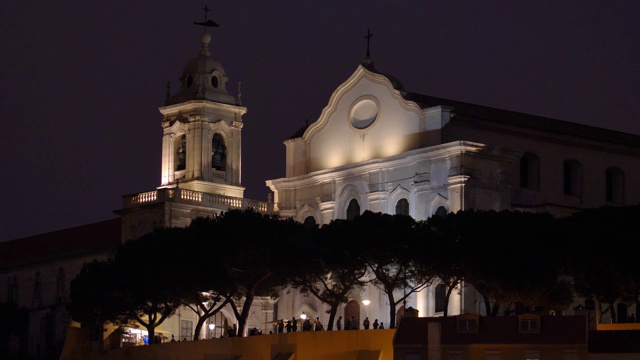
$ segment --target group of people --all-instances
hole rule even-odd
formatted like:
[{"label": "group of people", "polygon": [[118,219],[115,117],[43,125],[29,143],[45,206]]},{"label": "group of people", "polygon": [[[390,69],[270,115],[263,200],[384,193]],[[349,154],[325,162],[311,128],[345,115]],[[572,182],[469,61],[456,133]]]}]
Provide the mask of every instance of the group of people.
[{"label": "group of people", "polygon": [[[283,320],[278,321],[276,328],[278,333],[284,333],[285,328],[287,333],[294,332],[298,332],[298,320],[294,316],[293,319],[287,321],[286,326]],[[324,327],[320,321],[319,317],[316,317],[315,321],[311,322],[309,318],[304,319],[302,323],[301,331],[323,331]]]},{"label": "group of people", "polygon": [[[294,316],[293,319],[287,321],[286,326],[283,320],[278,321],[276,325],[277,333],[284,333],[284,329],[288,333],[298,331],[298,320]],[[313,323],[307,318],[302,321],[301,331],[305,332],[312,331],[323,331],[324,328],[318,316]],[[344,321],[344,330],[355,330],[359,329],[358,322],[353,315],[350,320]],[[237,336],[237,327],[235,323],[233,326],[227,329],[226,336],[231,337]],[[262,335],[261,331],[254,327],[248,331],[249,336]],[[374,329],[384,329],[384,324],[375,319],[372,325]],[[343,330],[343,319],[341,315],[337,321],[337,330]],[[363,328],[366,330],[370,328],[370,322],[367,316],[363,322]],[[171,342],[175,342],[174,334],[171,337]],[[188,341],[185,337],[182,341]]]},{"label": "group of people", "polygon": [[[354,316],[350,317],[352,318],[344,321],[344,330],[358,330],[359,328],[358,322]],[[375,319],[373,323],[373,329],[384,329],[384,326],[383,322],[378,322],[378,319]],[[365,317],[362,325],[365,330],[369,329],[371,325],[368,317]],[[342,330],[342,322],[343,320],[341,315],[337,321],[337,330]]]},{"label": "group of people", "polygon": [[[299,322],[294,316],[292,320],[287,320],[285,325],[284,320],[279,320],[276,325],[277,333],[284,333],[296,332],[299,330],[298,323]],[[319,317],[316,317],[313,323],[308,317],[302,321],[301,331],[305,332],[308,331],[323,331],[324,327],[320,321]],[[372,324],[367,316],[362,323],[364,329],[367,330],[371,327],[374,329],[385,329],[383,322],[379,322],[376,318]],[[344,321],[344,330],[358,330],[359,328],[358,320],[353,316],[349,319]],[[336,322],[337,330],[343,330],[343,319],[341,315]]]}]

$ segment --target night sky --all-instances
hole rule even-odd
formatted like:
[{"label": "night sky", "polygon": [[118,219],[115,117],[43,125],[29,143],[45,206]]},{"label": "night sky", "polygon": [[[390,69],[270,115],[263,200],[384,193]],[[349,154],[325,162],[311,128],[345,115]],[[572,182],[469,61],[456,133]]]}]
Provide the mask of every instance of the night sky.
[{"label": "night sky", "polygon": [[[316,121],[334,89],[347,79],[365,57],[367,27],[372,30],[371,54],[377,70],[398,77],[408,91],[617,130],[640,134],[640,1],[209,1],[209,17],[221,25],[212,31],[211,56],[222,63],[229,78],[228,90],[235,95],[237,81],[242,81],[243,105],[249,108],[244,118],[242,178],[246,197],[266,201],[268,190],[264,180],[284,177],[285,157],[283,141],[306,123]],[[121,207],[121,195],[151,190],[160,184],[161,124],[166,81],[172,81],[172,92],[177,91],[183,66],[198,54],[201,29],[191,23],[203,20],[204,1],[5,1],[0,2],[0,65],[1,163],[0,240],[6,240],[113,218],[112,211]]]}]

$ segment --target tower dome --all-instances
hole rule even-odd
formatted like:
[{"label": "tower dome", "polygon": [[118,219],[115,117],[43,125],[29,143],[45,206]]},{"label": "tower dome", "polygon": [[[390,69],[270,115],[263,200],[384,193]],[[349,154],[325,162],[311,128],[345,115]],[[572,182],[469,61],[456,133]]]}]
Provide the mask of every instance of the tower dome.
[{"label": "tower dome", "polygon": [[193,100],[207,100],[230,104],[235,104],[235,97],[229,94],[226,88],[227,78],[224,69],[220,63],[210,57],[209,48],[209,44],[211,40],[211,35],[207,33],[203,33],[200,37],[201,49],[199,55],[188,62],[185,66],[180,78],[181,86],[178,92],[167,99],[164,105],[170,105]]}]

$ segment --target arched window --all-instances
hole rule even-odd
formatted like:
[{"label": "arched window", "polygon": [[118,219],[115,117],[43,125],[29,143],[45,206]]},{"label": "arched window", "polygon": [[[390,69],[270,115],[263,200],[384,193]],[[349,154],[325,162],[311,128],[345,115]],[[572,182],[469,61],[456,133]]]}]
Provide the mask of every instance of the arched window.
[{"label": "arched window", "polygon": [[442,218],[447,216],[448,212],[446,208],[443,206],[441,206],[437,208],[434,214],[434,216],[437,216]]},{"label": "arched window", "polygon": [[407,199],[404,198],[399,200],[396,204],[395,209],[395,213],[398,215],[402,215],[409,216],[409,203]]},{"label": "arched window", "polygon": [[533,190],[539,190],[539,173],[540,165],[538,156],[532,153],[524,153],[520,160],[520,187]]},{"label": "arched window", "polygon": [[578,162],[574,160],[568,160],[564,162],[563,180],[564,186],[564,194],[575,197],[582,197],[582,165]]},{"label": "arched window", "polygon": [[349,203],[348,208],[347,206],[346,219],[349,220],[353,220],[356,216],[360,215],[360,207],[358,202],[356,199],[352,199]]},{"label": "arched window", "polygon": [[14,275],[13,278],[9,277],[8,282],[8,292],[7,301],[10,303],[18,303],[18,295],[19,293],[17,276]]},{"label": "arched window", "polygon": [[177,140],[176,146],[175,163],[175,171],[185,170],[186,166],[186,159],[187,151],[186,136],[182,134]]},{"label": "arched window", "polygon": [[32,301],[32,307],[36,308],[41,306],[42,304],[42,294],[40,273],[39,271],[35,273],[34,286]]},{"label": "arched window", "polygon": [[227,151],[224,140],[220,134],[217,133],[212,136],[212,148],[211,167],[216,170],[221,171],[225,171],[226,167]]},{"label": "arched window", "polygon": [[624,172],[617,168],[608,168],[606,171],[606,201],[610,203],[617,204],[624,204]]},{"label": "arched window", "polygon": [[[344,311],[345,329],[355,330],[359,329],[360,321],[360,306],[359,302],[354,300],[350,300],[345,306]],[[347,326],[347,321],[349,323]]]},{"label": "arched window", "polygon": [[308,229],[312,229],[316,227],[316,221],[314,217],[312,216],[307,216],[304,221],[303,226]]}]

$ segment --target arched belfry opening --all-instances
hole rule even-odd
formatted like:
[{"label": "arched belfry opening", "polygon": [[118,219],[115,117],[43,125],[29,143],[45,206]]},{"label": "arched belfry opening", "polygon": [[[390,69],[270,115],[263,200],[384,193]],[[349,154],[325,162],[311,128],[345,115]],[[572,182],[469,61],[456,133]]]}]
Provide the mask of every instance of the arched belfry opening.
[{"label": "arched belfry opening", "polygon": [[186,169],[187,147],[187,142],[186,135],[182,135],[178,136],[175,146],[176,151],[175,152],[175,171],[181,171]]},{"label": "arched belfry opening", "polygon": [[212,144],[211,165],[212,169],[219,171],[226,171],[227,155],[227,149],[223,137],[219,133],[215,133],[212,138]]}]

